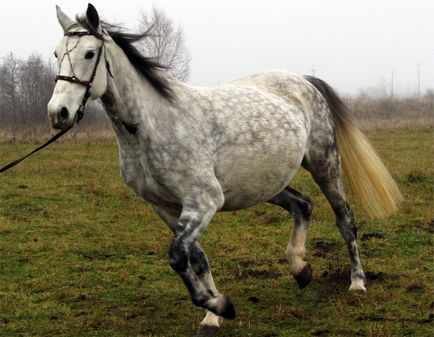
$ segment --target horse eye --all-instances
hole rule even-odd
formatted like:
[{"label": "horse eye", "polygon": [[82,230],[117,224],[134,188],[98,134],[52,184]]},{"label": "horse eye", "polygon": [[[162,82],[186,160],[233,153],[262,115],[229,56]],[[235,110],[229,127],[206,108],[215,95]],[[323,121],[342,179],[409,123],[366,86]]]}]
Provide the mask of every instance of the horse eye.
[{"label": "horse eye", "polygon": [[85,56],[86,59],[91,59],[94,57],[95,53],[92,51],[90,51],[86,53]]},{"label": "horse eye", "polygon": [[54,54],[55,58],[57,58],[57,53],[55,51]]}]

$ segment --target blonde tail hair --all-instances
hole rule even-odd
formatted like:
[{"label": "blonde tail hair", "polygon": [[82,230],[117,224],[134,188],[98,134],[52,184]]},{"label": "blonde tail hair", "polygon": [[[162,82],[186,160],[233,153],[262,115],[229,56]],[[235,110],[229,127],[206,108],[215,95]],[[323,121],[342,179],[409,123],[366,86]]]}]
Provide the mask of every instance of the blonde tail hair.
[{"label": "blonde tail hair", "polygon": [[344,174],[348,179],[351,187],[356,197],[370,216],[378,218],[383,218],[397,211],[399,204],[403,201],[403,197],[396,183],[380,159],[378,155],[366,137],[355,125],[349,114],[348,109],[333,89],[323,81],[313,77],[306,77],[306,79],[316,87],[327,101],[332,112],[335,122],[337,144],[341,158],[341,164]]}]

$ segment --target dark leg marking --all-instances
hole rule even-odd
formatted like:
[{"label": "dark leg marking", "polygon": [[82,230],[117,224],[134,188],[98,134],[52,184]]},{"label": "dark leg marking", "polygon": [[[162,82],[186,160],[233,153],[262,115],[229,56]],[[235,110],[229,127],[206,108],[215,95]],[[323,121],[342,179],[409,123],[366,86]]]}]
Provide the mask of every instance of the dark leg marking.
[{"label": "dark leg marking", "polygon": [[[189,261],[194,272],[204,284],[210,296],[215,297],[219,296],[219,293],[215,286],[207,258],[198,241],[193,244],[189,257]],[[197,336],[213,336],[217,334],[221,322],[219,318],[210,312],[207,312],[206,316],[199,327],[197,334]],[[154,208],[157,213],[172,230],[175,234],[176,229],[180,230],[178,224],[178,220],[180,216],[181,210],[177,209],[170,209],[159,207],[154,205]]]},{"label": "dark leg marking", "polygon": [[198,243],[195,243],[192,247],[190,251],[189,260],[192,267],[197,276],[202,276],[210,271],[210,269],[207,257],[204,252],[201,248]]},{"label": "dark leg marking", "polygon": [[286,187],[283,191],[276,196],[269,200],[268,202],[279,206],[286,210],[295,218],[302,216],[306,222],[310,222],[311,215],[313,208],[313,203],[309,197],[303,195],[296,190],[289,187]]},{"label": "dark leg marking", "polygon": [[311,218],[311,215],[313,207],[312,201],[308,197],[304,196],[299,192],[294,189],[288,187],[279,194],[268,201],[285,209],[293,216],[294,222],[290,240],[287,251],[288,257],[294,277],[300,288],[305,288],[311,281],[313,272],[311,266],[304,261],[304,255],[306,235]]},{"label": "dark leg marking", "polygon": [[170,246],[169,253],[169,259],[171,267],[177,272],[185,284],[191,296],[193,304],[207,309],[220,316],[231,319],[235,318],[235,312],[233,304],[226,298],[218,293],[213,281],[207,258],[197,241],[201,233],[205,229],[215,212],[204,208],[197,208],[189,207],[184,209],[176,225],[171,226],[174,233],[174,238]]}]

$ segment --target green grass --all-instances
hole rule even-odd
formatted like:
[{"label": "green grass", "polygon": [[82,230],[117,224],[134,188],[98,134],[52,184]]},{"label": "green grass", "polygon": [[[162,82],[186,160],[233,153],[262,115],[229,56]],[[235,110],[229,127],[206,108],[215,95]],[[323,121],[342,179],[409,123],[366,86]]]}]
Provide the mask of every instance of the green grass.
[{"label": "green grass", "polygon": [[[191,304],[186,289],[167,263],[167,248],[171,239],[170,231],[145,203],[128,190],[119,177],[117,146],[114,142],[92,144],[80,142],[55,144],[0,177],[0,336],[192,336],[205,312]],[[406,199],[399,213],[382,221],[368,219],[349,193],[349,198],[359,222],[359,244],[363,266],[370,279],[367,296],[355,297],[349,293],[349,267],[347,251],[334,223],[332,214],[325,200],[306,172],[300,172],[293,183],[294,187],[313,197],[316,206],[308,237],[307,257],[314,269],[314,280],[305,290],[299,290],[288,269],[284,254],[290,231],[287,215],[279,208],[264,204],[244,211],[218,214],[203,236],[202,243],[210,259],[217,286],[235,302],[238,315],[234,321],[224,320],[221,336],[431,336],[433,332],[433,184],[434,180],[433,155],[433,133],[431,129],[409,131],[388,131],[368,134],[370,138],[399,184]],[[1,165],[30,150],[33,145],[0,145]]]}]

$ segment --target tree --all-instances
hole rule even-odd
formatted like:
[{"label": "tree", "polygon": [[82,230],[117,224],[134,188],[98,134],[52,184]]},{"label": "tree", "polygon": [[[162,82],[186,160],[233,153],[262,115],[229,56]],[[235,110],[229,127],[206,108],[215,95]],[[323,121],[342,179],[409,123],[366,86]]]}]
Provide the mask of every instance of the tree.
[{"label": "tree", "polygon": [[149,36],[138,43],[138,47],[146,56],[153,57],[161,64],[167,67],[167,72],[172,76],[184,82],[188,78],[190,70],[189,67],[191,58],[185,44],[185,39],[183,31],[180,26],[175,27],[174,21],[167,17],[163,10],[153,7],[151,14],[142,13],[142,15],[139,26],[140,31],[149,31]]},{"label": "tree", "polygon": [[25,60],[20,62],[20,79],[19,88],[21,103],[21,111],[32,124],[37,123],[41,124],[46,123],[46,107],[54,88],[53,74],[50,65],[43,61],[42,57],[37,54],[32,54]]},{"label": "tree", "polygon": [[18,116],[19,109],[18,105],[19,97],[18,89],[19,73],[19,61],[12,52],[2,59],[2,63],[0,66],[0,113],[3,120],[9,121],[14,120],[16,125],[18,121]]}]

